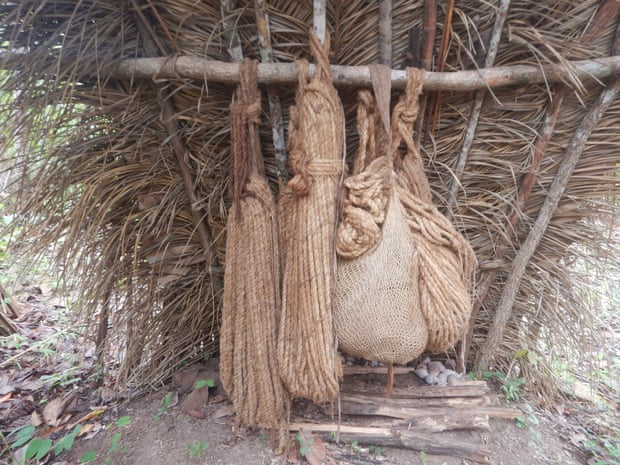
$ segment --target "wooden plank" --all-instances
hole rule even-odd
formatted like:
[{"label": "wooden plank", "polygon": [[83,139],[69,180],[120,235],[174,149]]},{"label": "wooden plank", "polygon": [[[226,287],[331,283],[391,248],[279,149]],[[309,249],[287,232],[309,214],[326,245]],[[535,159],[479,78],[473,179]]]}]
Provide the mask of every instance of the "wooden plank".
[{"label": "wooden plank", "polygon": [[370,396],[362,394],[357,394],[341,393],[340,400],[341,406],[346,405],[376,406],[378,405],[397,409],[402,408],[420,408],[443,407],[465,407],[491,405],[491,398],[488,396],[466,397],[443,397],[421,398],[390,398]]},{"label": "wooden plank", "polygon": [[482,463],[490,463],[490,451],[476,444],[419,432],[384,428],[362,427],[332,424],[293,423],[289,425],[289,431],[297,431],[302,428],[318,433],[323,433],[328,440],[334,440],[334,433],[340,440],[348,442],[356,441],[361,444],[372,444],[382,446],[403,448],[421,451],[430,454],[454,456]]},{"label": "wooden plank", "polygon": [[[393,387],[391,398],[404,398],[408,399],[442,397],[440,398],[453,397],[477,397],[485,395],[491,390],[485,382],[475,382],[465,382],[450,386],[414,386],[403,388]],[[369,396],[386,396],[386,386],[356,383],[352,384],[346,383],[341,385],[340,389],[342,393],[351,394],[359,394]]]},{"label": "wooden plank", "polygon": [[[516,418],[522,413],[518,410],[506,407],[489,405],[484,398],[479,400],[480,404],[476,405],[459,405],[431,407],[427,406],[415,407],[399,405],[392,403],[378,401],[374,402],[370,400],[366,402],[362,402],[353,400],[345,401],[341,397],[340,410],[341,414],[351,415],[381,416],[406,420],[439,415],[446,415],[450,416],[463,414],[468,415],[487,415],[490,417],[498,417],[512,419]],[[330,410],[327,414],[333,413]],[[389,401],[391,399],[382,399]],[[325,408],[332,408],[328,406]]]},{"label": "wooden plank", "polygon": [[468,411],[461,411],[448,414],[443,414],[411,419],[402,421],[394,421],[392,428],[399,428],[403,427],[410,431],[417,431],[425,433],[435,433],[447,431],[464,430],[478,430],[487,431],[490,429],[489,422],[489,416],[486,414],[472,414]]},{"label": "wooden plank", "polygon": [[[441,414],[450,414],[452,410],[459,408],[468,410],[489,405],[488,399],[480,398],[470,398],[468,403],[459,403],[451,405],[447,403],[438,402],[438,405],[432,406],[423,405],[411,406],[400,405],[392,402],[395,399],[384,399],[386,402],[376,402],[372,400],[364,401],[361,399],[353,399],[345,400],[341,398],[340,407],[342,414],[351,415],[373,415],[384,416],[393,418],[408,419],[417,418]],[[449,401],[454,399],[445,399]]]},{"label": "wooden plank", "polygon": [[394,429],[405,429],[409,431],[417,431],[425,433],[437,433],[446,431],[467,430],[472,430],[487,431],[490,429],[489,422],[489,416],[485,414],[472,414],[468,411],[460,411],[449,414],[441,414],[424,417],[403,420],[393,419],[384,419],[380,417],[375,417],[369,418],[368,423],[363,423],[367,426],[378,427],[382,427]]}]

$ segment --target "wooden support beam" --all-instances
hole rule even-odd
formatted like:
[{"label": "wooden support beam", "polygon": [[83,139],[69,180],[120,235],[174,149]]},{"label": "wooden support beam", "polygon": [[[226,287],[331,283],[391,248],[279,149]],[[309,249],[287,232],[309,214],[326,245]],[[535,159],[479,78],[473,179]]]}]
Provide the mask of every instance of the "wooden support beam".
[{"label": "wooden support beam", "polygon": [[[546,82],[564,82],[566,77],[566,67],[556,64],[543,66],[521,65],[494,67],[471,71],[445,72],[426,72],[423,90],[469,91],[487,88],[496,88],[515,85],[528,85]],[[179,56],[173,57],[139,58],[121,60],[115,68],[110,70],[110,77],[122,79],[170,79],[185,78],[235,84],[239,82],[239,64],[222,62],[198,57]],[[603,79],[620,73],[620,55],[592,60],[584,60],[569,62],[574,75],[581,80]],[[372,87],[370,66],[351,66],[331,65],[332,80],[335,86]],[[298,67],[295,63],[258,64],[258,80],[260,84],[297,84]],[[404,89],[406,82],[406,70],[391,70],[392,89]],[[15,57],[0,57],[4,67],[10,67],[10,63]],[[309,77],[314,76],[315,66],[310,64]],[[90,77],[85,71],[84,78]]]},{"label": "wooden support beam", "polygon": [[[162,85],[155,82],[154,86],[162,97],[161,107],[162,105],[161,119],[174,153],[183,182],[186,194],[190,204],[192,219],[206,259],[209,265],[211,283],[216,297],[220,295],[223,289],[223,277],[210,271],[219,267],[219,262],[214,250],[212,234],[202,212],[195,207],[200,203],[195,190],[195,178],[186,161],[187,155],[189,151],[179,134],[178,122],[176,117],[177,113],[173,105],[171,92]],[[150,26],[148,21],[135,0],[131,0],[136,18],[136,23],[147,54],[155,55],[158,49],[163,54],[163,46]]]},{"label": "wooden support beam", "polygon": [[[282,106],[280,100],[278,87],[274,85],[268,85],[267,90],[268,100],[270,112],[270,120],[272,128],[272,134],[276,165],[276,170],[280,185],[283,186],[287,182],[289,177],[288,168],[288,159],[286,151],[286,146],[284,134],[284,127]],[[256,22],[259,41],[261,48],[261,63],[273,63],[273,52],[271,42],[271,38],[269,20],[268,6],[266,0],[255,0]]]},{"label": "wooden support beam", "polygon": [[[566,151],[557,173],[549,189],[536,221],[513,261],[511,269],[501,295],[493,321],[486,338],[480,350],[475,364],[477,371],[487,370],[494,354],[496,353],[503,337],[506,326],[511,316],[516,296],[527,267],[538,246],[544,235],[575,168],[586,146],[588,139],[605,112],[613,102],[620,91],[620,78],[616,77],[608,87],[601,91],[596,101],[591,105],[576,129]],[[620,53],[620,23],[618,23],[612,53]]]},{"label": "wooden support beam", "polygon": [[[462,178],[477,129],[486,93],[480,88],[476,93],[469,117],[461,151],[458,158],[454,171],[454,176],[449,191],[445,214],[448,219],[452,220],[453,212],[452,210],[455,205],[458,191],[461,186]],[[485,61],[485,68],[493,67],[499,46],[504,24],[510,6],[511,0],[500,0],[500,2]]]}]

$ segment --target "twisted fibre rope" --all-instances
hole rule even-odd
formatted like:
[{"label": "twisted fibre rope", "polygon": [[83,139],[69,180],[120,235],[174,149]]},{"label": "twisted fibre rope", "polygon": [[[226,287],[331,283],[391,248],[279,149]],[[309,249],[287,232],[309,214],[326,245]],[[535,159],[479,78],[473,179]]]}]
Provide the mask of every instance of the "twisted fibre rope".
[{"label": "twisted fibre rope", "polygon": [[[418,100],[423,80],[423,72],[409,67],[406,90],[394,108],[392,119],[392,150],[396,175],[396,185],[418,254],[420,271],[419,276],[420,304],[429,329],[428,351],[443,351],[454,345],[464,332],[471,312],[471,292],[476,259],[470,244],[438,210],[432,203],[432,196],[429,184],[424,172],[423,161],[413,142],[413,127],[419,111]],[[405,154],[400,157],[400,147],[404,142]]]},{"label": "twisted fibre rope", "polygon": [[345,179],[344,184],[346,192],[336,238],[336,249],[339,257],[347,259],[353,259],[371,251],[376,247],[381,237],[381,226],[385,219],[385,215],[392,188],[392,166],[391,157],[377,157],[378,145],[377,139],[378,135],[379,114],[375,110],[374,100],[369,90],[361,90],[358,96],[357,121],[357,127],[360,140],[358,153],[354,164],[353,175]]},{"label": "twisted fibre rope", "polygon": [[284,384],[293,397],[302,397],[321,402],[333,399],[338,394],[338,379],[341,373],[340,361],[336,351],[332,314],[334,279],[334,241],[338,188],[342,171],[342,159],[344,139],[344,112],[337,93],[331,82],[328,59],[329,39],[323,47],[311,30],[310,37],[311,51],[317,62],[317,71],[312,80],[307,83],[308,63],[303,61],[299,62],[299,82],[295,106],[291,108],[288,145],[293,175],[279,201],[281,247],[283,251],[282,298],[282,310],[278,334],[278,363]]},{"label": "twisted fibre rope", "polygon": [[223,385],[234,404],[239,424],[252,427],[282,428],[287,415],[289,401],[279,376],[276,360],[276,347],[277,313],[280,305],[279,284],[279,264],[275,202],[264,175],[257,130],[260,112],[260,97],[256,82],[257,62],[247,59],[241,64],[241,80],[231,107],[232,166],[231,179],[232,202],[227,223],[226,258],[222,320],[220,332],[220,373]]}]

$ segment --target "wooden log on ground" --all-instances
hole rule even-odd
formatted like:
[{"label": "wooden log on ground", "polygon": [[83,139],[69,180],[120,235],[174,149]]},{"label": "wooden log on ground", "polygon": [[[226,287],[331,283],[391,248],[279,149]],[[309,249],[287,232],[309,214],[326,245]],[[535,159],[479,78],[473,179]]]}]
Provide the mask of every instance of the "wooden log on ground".
[{"label": "wooden log on ground", "polygon": [[332,424],[325,424],[319,425],[308,423],[294,423],[288,426],[290,431],[297,431],[302,428],[318,433],[324,433],[326,438],[333,441],[333,432],[341,441],[350,442],[356,441],[360,444],[371,444],[386,447],[404,448],[437,455],[454,456],[482,463],[490,463],[490,451],[479,445],[448,438],[444,438],[434,435],[424,434],[417,431],[410,431],[386,428],[361,427]]},{"label": "wooden log on ground", "polygon": [[424,433],[435,433],[447,431],[466,430],[478,430],[487,431],[490,429],[489,422],[489,416],[486,414],[473,414],[468,411],[459,411],[448,414],[442,414],[393,422],[391,427],[403,427],[409,431],[418,431]]},{"label": "wooden log on ground", "polygon": [[[454,402],[455,398],[442,399],[438,399],[430,405],[425,405],[423,400],[415,404],[407,405],[407,403],[416,401],[416,399],[383,399],[382,401],[375,398],[365,399],[360,396],[353,398],[347,398],[343,395],[340,402],[340,410],[341,414],[352,415],[364,415],[381,416],[404,419],[411,419],[442,414],[450,415],[454,411],[469,411],[477,408],[489,406],[490,400],[484,397],[478,398],[457,399],[455,403],[449,403]],[[399,403],[393,401],[401,400],[405,402]]]},{"label": "wooden log on ground", "polygon": [[[465,382],[450,386],[413,386],[404,388],[394,387],[392,391],[392,398],[405,398],[409,399],[420,398],[451,397],[478,397],[488,394],[490,390],[486,382],[470,381]],[[357,394],[375,396],[385,396],[386,392],[385,386],[372,385],[348,384],[341,384],[341,392],[349,394]]]},{"label": "wooden log on ground", "polygon": [[448,431],[469,430],[487,431],[490,429],[489,422],[489,416],[486,414],[472,414],[468,411],[460,410],[447,415],[447,413],[423,417],[404,420],[373,418],[364,425],[374,427],[381,427],[395,429],[405,429],[409,431],[416,431],[424,433],[436,433]]},{"label": "wooden log on ground", "polygon": [[[513,419],[518,417],[521,413],[515,409],[505,407],[489,405],[485,400],[480,401],[481,403],[477,405],[445,406],[441,407],[414,407],[391,404],[374,399],[365,401],[345,400],[341,398],[340,407],[340,413],[346,415],[380,416],[408,420],[441,415],[453,416],[466,415],[487,415],[490,417],[497,417]],[[384,401],[395,400],[393,399],[382,399]],[[332,411],[326,411],[327,415]]]},{"label": "wooden log on ground", "polygon": [[389,408],[400,409],[411,409],[441,407],[448,407],[463,408],[467,407],[491,405],[492,403],[490,396],[462,397],[440,397],[418,398],[388,398],[359,394],[341,393],[340,401],[342,410],[344,405],[359,406],[369,406],[373,407],[379,405]]}]

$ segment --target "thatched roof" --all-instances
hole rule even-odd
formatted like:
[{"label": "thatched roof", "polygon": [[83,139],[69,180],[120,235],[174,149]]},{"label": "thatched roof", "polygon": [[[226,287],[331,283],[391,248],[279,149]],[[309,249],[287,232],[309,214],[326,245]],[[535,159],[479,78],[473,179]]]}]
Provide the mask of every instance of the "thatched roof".
[{"label": "thatched roof", "polygon": [[[127,73],[129,60],[166,56],[168,67],[178,56],[232,62],[241,55],[281,63],[309,57],[308,28],[314,19],[311,2],[277,0],[234,7],[234,2],[188,1],[35,0],[4,3],[0,8],[0,46],[2,50],[2,112],[7,116],[1,142],[13,181],[9,189],[16,200],[21,238],[30,253],[52,247],[67,276],[79,283],[82,314],[99,326],[99,339],[123,354],[119,381],[155,385],[180,364],[216,350],[223,265],[230,144],[228,116],[234,83],[194,78],[171,71],[147,80]],[[391,21],[380,19],[380,2],[328,2],[326,24],[333,41],[332,64],[358,66],[389,60],[396,71],[413,64],[449,73],[493,66],[527,65],[541,72],[554,65],[556,83],[529,81],[493,89],[425,92],[426,117],[417,134],[436,203],[473,245],[480,265],[477,276],[480,309],[474,327],[470,362],[492,356],[495,368],[513,364],[515,352],[525,348],[540,357],[534,364],[519,358],[521,370],[534,372],[543,386],[556,358],[574,359],[592,333],[595,311],[585,290],[589,273],[576,263],[591,263],[593,257],[613,257],[616,244],[608,226],[617,212],[620,101],[613,101],[590,130],[581,124],[589,110],[603,108],[597,100],[614,79],[579,79],[571,62],[619,55],[614,49],[618,12],[617,1],[460,1],[452,11],[448,2],[392,1]],[[274,193],[283,181],[282,147],[266,110],[279,98],[285,129],[295,88],[293,83],[264,88],[262,148]],[[347,117],[347,152],[355,154],[355,87],[339,87]],[[506,331],[501,331],[499,347],[489,345],[486,337],[496,318],[499,304],[508,309]],[[564,187],[561,182],[562,164],[572,156],[576,165]],[[378,36],[391,26],[392,46]],[[553,213],[548,226],[543,218],[535,228],[537,218]],[[424,37],[433,30],[434,38],[425,48]],[[267,12],[270,37],[261,20]],[[559,204],[549,200],[554,191],[559,195]]]}]

